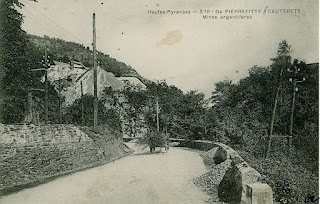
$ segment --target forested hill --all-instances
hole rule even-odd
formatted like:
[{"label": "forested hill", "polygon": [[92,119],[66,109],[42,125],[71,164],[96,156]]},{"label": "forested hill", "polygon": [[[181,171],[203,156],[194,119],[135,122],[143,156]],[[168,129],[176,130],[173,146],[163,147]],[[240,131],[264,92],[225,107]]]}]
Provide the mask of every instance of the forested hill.
[{"label": "forested hill", "polygon": [[[36,47],[44,48],[46,47],[51,58],[53,60],[69,63],[69,60],[81,61],[86,67],[92,67],[93,63],[92,50],[89,49],[89,47],[85,47],[81,44],[76,43],[72,42],[67,42],[63,40],[56,38],[51,38],[47,36],[42,37],[31,35],[29,35],[29,39],[34,43]],[[108,72],[112,72],[116,77],[125,76],[133,76],[138,78],[143,81],[147,81],[142,77],[131,67],[122,62],[120,62],[106,54],[97,51],[97,61],[100,62],[100,66]]]}]

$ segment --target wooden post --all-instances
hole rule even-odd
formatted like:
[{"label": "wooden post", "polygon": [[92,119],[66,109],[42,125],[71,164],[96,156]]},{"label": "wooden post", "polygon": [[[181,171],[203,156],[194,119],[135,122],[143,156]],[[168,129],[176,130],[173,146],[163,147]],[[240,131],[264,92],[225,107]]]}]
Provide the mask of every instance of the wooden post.
[{"label": "wooden post", "polygon": [[47,49],[45,49],[45,125],[49,124],[48,123],[48,62]]},{"label": "wooden post", "polygon": [[97,88],[97,71],[96,54],[96,34],[95,17],[95,13],[93,13],[93,56],[94,64],[93,62],[94,80],[94,121],[93,128],[95,132],[97,130],[98,118],[98,105]]},{"label": "wooden post", "polygon": [[280,89],[281,78],[283,73],[283,68],[281,68],[279,76],[279,79],[276,92],[273,108],[272,112],[272,116],[270,126],[270,130],[268,140],[266,154],[266,158],[268,158],[270,154],[271,149],[271,145],[273,130],[274,123],[276,111],[277,104],[279,95]]}]

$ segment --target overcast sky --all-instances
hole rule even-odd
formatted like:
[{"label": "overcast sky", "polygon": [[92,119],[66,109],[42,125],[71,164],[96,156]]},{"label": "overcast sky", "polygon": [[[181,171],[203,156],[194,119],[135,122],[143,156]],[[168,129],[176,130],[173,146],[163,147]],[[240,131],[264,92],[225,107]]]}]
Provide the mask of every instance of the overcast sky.
[{"label": "overcast sky", "polygon": [[[156,1],[146,0],[39,0],[35,3],[28,1],[22,11],[25,17],[23,28],[28,33],[41,36],[45,35],[79,43],[87,46],[92,44],[92,13],[96,12],[97,40],[97,49],[131,66],[143,76],[150,79],[165,79],[169,84],[173,84],[185,91],[192,89],[196,89],[204,93],[209,97],[214,88],[214,83],[226,79],[236,81],[248,75],[248,69],[254,65],[266,66],[270,64],[270,58],[275,56],[278,43],[282,40],[287,40],[294,50],[293,56],[310,63],[318,62],[318,34],[319,30],[318,13],[319,4],[318,0],[266,0],[262,1],[252,0],[162,0]],[[242,20],[203,19],[199,9],[209,10],[212,16],[217,15],[211,11],[231,9],[259,9],[263,11],[267,7],[267,14],[241,14],[245,16],[252,15],[252,19]],[[167,15],[157,14],[148,14],[148,10],[169,10],[191,11],[192,14]],[[272,9],[300,9],[300,13],[290,13],[272,14]],[[218,18],[226,14],[219,14]]]}]

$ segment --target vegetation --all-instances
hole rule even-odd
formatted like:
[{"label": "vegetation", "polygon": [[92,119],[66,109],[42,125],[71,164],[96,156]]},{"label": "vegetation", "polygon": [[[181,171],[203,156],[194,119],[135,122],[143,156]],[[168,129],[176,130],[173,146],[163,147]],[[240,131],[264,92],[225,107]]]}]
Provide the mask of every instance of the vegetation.
[{"label": "vegetation", "polygon": [[[43,71],[33,72],[29,71],[32,69],[41,68],[42,64],[41,62],[43,53],[31,43],[26,33],[20,28],[23,21],[23,16],[15,8],[24,6],[17,0],[6,0],[1,2],[0,9],[0,41],[1,45],[0,60],[0,123],[17,123],[26,122],[25,119],[30,110],[30,103],[27,102],[31,97],[35,102],[37,107],[44,107],[44,92],[40,91],[34,91],[31,89],[43,89],[45,85],[40,82],[40,78],[44,75]],[[49,120],[53,121],[58,120],[57,114],[54,111],[57,110],[58,102],[57,104],[58,97],[52,86],[49,86],[49,99],[50,107],[49,112],[50,117]],[[44,114],[39,113],[40,117],[39,120],[43,120]],[[39,108],[40,112],[44,110]]]},{"label": "vegetation", "polygon": [[202,139],[207,134],[205,123],[202,122],[205,120],[204,115],[207,103],[203,94],[196,91],[190,91],[185,94],[179,89],[173,85],[169,86],[165,81],[158,81],[160,82],[147,84],[147,89],[143,91],[136,91],[128,89],[123,92],[124,95],[127,100],[128,107],[129,107],[137,113],[142,114],[148,128],[154,130],[156,129],[156,101],[158,101],[159,107],[159,116],[160,130],[166,133],[170,133],[172,137],[178,137],[194,139]]},{"label": "vegetation", "polygon": [[[69,123],[74,124],[81,126],[92,126],[93,122],[93,105],[94,97],[91,95],[87,94],[82,97],[78,99],[76,99],[74,103],[66,108],[64,112],[64,119],[65,123]],[[119,116],[116,111],[117,110],[111,109],[107,109],[104,104],[100,99],[98,102],[98,110],[99,108],[98,118],[99,124],[105,124],[120,132],[121,132],[121,124]],[[82,119],[82,103],[83,105],[83,115],[84,117]]]},{"label": "vegetation", "polygon": [[[297,61],[291,60],[290,53],[290,46],[284,41],[279,44],[278,55],[273,59],[270,67],[252,67],[249,71],[249,76],[240,80],[238,84],[233,84],[229,81],[225,81],[216,83],[216,89],[211,100],[216,104],[210,110],[211,114],[215,117],[215,126],[212,127],[218,140],[221,138],[233,145],[243,148],[257,156],[264,156],[265,152],[265,146],[271,119],[272,108],[274,100],[275,91],[278,85],[277,81],[280,80],[280,91],[275,123],[274,128],[274,136],[289,135],[289,132],[292,94],[292,85],[289,80],[293,75],[285,70],[292,68]],[[302,79],[304,76],[307,80],[302,83],[298,84],[298,91],[296,94],[296,106],[294,114],[294,142],[296,150],[302,151],[313,158],[313,168],[317,170],[318,152],[317,154],[318,144],[318,105],[318,65],[306,65],[303,61],[298,64],[300,71],[298,78]],[[279,140],[273,143],[272,151],[277,155],[280,148],[275,146],[280,145]],[[279,80],[279,75],[280,69],[284,69],[285,71]],[[282,148],[282,154],[287,151]],[[285,143],[285,138],[282,138]]]},{"label": "vegetation", "polygon": [[263,181],[269,184],[272,188],[274,192],[274,196],[277,201],[281,203],[304,203],[304,199],[309,195],[318,196],[318,175],[314,172],[310,171],[306,165],[302,165],[299,161],[303,161],[303,158],[288,159],[286,155],[280,154],[276,156],[274,154],[270,159],[258,157],[258,158],[247,152],[242,150],[238,150],[238,153],[254,168],[258,171],[263,175]]}]

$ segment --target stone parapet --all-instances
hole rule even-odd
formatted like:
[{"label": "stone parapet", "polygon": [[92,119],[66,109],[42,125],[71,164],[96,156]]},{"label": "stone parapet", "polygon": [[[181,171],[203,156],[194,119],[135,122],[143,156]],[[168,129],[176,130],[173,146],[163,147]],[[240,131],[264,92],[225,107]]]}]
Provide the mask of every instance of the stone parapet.
[{"label": "stone parapet", "polygon": [[231,164],[229,168],[226,172],[223,178],[218,187],[218,191],[219,197],[222,201],[229,203],[254,204],[269,204],[273,203],[273,195],[271,187],[267,184],[260,183],[261,181],[261,177],[260,173],[253,168],[234,150],[230,147],[224,144],[210,141],[196,140],[189,140],[170,138],[171,142],[177,142],[180,144],[179,146],[197,149],[207,151],[211,149],[215,149],[213,157],[212,155],[215,164],[217,165],[227,161],[231,161]]}]

